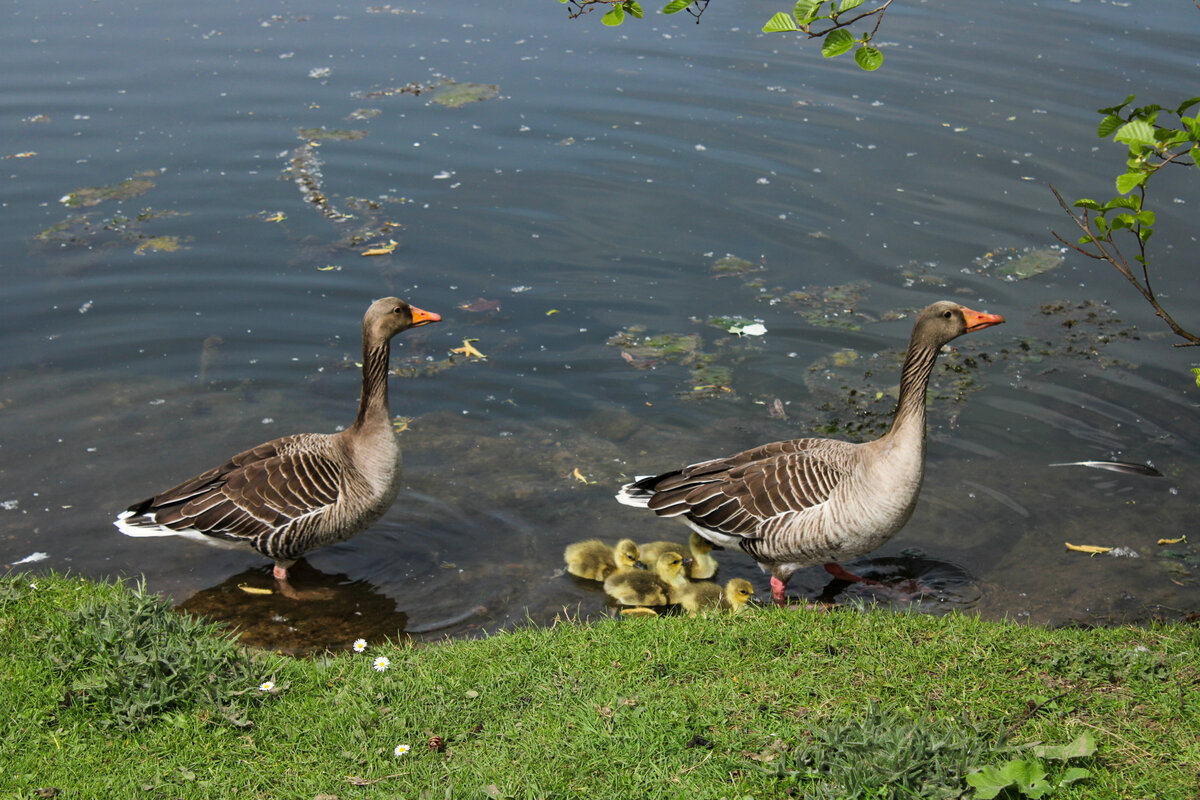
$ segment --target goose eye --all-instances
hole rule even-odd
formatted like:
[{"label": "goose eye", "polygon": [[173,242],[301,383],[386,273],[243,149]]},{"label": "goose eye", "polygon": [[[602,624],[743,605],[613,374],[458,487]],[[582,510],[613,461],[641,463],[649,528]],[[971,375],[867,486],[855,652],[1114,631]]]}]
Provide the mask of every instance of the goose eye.
[{"label": "goose eye", "polygon": [[403,312],[403,308],[399,306],[398,306],[393,309],[393,313],[400,314],[404,313]]},{"label": "goose eye", "polygon": [[943,317],[949,320],[952,316],[952,312],[948,310],[944,312],[943,313]]}]

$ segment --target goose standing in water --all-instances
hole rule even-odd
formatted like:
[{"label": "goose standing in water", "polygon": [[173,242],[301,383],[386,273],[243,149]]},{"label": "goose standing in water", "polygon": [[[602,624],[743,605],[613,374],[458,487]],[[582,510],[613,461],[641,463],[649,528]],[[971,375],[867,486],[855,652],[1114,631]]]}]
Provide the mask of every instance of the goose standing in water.
[{"label": "goose standing in water", "polygon": [[363,354],[363,382],[357,417],[350,427],[336,434],[298,434],[275,439],[234,456],[225,463],[130,507],[113,522],[120,531],[134,537],[177,535],[220,547],[255,551],[274,561],[274,574],[284,595],[301,597],[288,583],[288,569],[304,552],[351,538],[378,520],[393,503],[400,485],[400,450],[392,428],[387,384],[391,337],[404,330],[440,321],[441,316],[412,306],[396,297],[375,300],[364,315],[362,326]]},{"label": "goose standing in water", "polygon": [[876,550],[902,528],[913,512],[923,479],[926,451],[926,389],[940,348],[958,336],[1005,322],[1002,316],[975,311],[950,301],[939,301],[921,311],[914,325],[902,372],[898,405],[890,430],[878,439],[860,444],[814,437],[767,444],[730,456],[694,464],[679,470],[637,480],[622,487],[615,499],[623,504],[650,509],[660,516],[677,517],[702,536],[719,545],[742,548],[771,574],[772,597],[777,605],[784,606],[787,581],[801,568],[822,563],[834,577],[862,582],[837,563]]}]

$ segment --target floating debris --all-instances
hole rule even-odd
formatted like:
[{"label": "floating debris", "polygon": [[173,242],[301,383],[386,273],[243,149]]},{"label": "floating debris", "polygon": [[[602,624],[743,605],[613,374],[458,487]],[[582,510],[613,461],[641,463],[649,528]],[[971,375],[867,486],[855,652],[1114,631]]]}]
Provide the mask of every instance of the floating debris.
[{"label": "floating debris", "polygon": [[479,339],[462,339],[463,345],[458,348],[452,348],[450,352],[454,354],[458,354],[470,358],[486,359],[487,357],[471,344]]},{"label": "floating debris", "polygon": [[1076,545],[1066,542],[1065,546],[1068,551],[1082,552],[1091,555],[1103,554],[1108,553],[1114,549],[1113,547],[1090,545]]},{"label": "floating debris", "polygon": [[27,151],[23,152],[6,155],[5,154],[4,159],[24,158],[28,158],[33,157],[39,154],[35,151]]},{"label": "floating debris", "polygon": [[398,245],[397,241],[393,239],[386,244],[370,248],[360,254],[362,256],[370,256],[389,255],[395,250]]},{"label": "floating debris", "polygon": [[874,319],[858,312],[857,307],[871,285],[865,281],[825,287],[808,286],[801,290],[785,292],[781,289],[760,294],[759,298],[773,305],[782,304],[798,308],[797,313],[812,325],[854,331],[861,329],[859,320],[873,322]]},{"label": "floating debris", "polygon": [[1186,535],[1176,538],[1169,539],[1163,538],[1158,540],[1157,543],[1159,546],[1186,543],[1187,541]]},{"label": "floating debris", "polygon": [[1014,248],[1006,250],[986,253],[974,260],[976,271],[1009,281],[1025,280],[1056,268],[1062,264],[1065,259],[1062,249],[1049,247],[1035,249],[1029,248],[1019,251]]},{"label": "floating debris", "polygon": [[95,187],[81,187],[72,191],[60,198],[60,202],[71,208],[90,207],[111,200],[122,201],[143,195],[155,186],[154,182],[149,180],[149,176],[157,176],[157,171],[151,170],[134,176],[117,184]]},{"label": "floating debris", "polygon": [[350,220],[350,215],[342,213],[333,206],[321,191],[323,178],[320,159],[316,156],[318,145],[311,141],[296,148],[291,152],[288,165],[284,171],[284,177],[292,179],[300,190],[304,201],[316,207],[325,217],[334,221]]},{"label": "floating debris", "polygon": [[492,84],[462,83],[447,81],[436,89],[430,101],[449,108],[457,108],[470,103],[495,98],[498,93],[498,86]]},{"label": "floating debris", "polygon": [[44,552],[35,552],[17,561],[13,562],[10,566],[16,566],[29,563],[35,563],[49,558],[48,554]]},{"label": "floating debris", "polygon": [[1079,466],[1112,471],[1124,474],[1148,476],[1153,477],[1163,477],[1162,473],[1153,467],[1141,463],[1120,461],[1084,461],[1055,463],[1049,464],[1050,467],[1071,466]]},{"label": "floating debris", "polygon": [[143,240],[135,249],[135,255],[144,255],[149,252],[153,251],[160,252],[175,252],[182,248],[179,236],[157,236]]},{"label": "floating debris", "polygon": [[401,86],[391,87],[376,90],[353,92],[350,96],[361,99],[396,96],[405,94],[418,95],[432,90],[437,84],[424,84],[416,82],[410,82]]},{"label": "floating debris", "polygon": [[352,112],[345,119],[352,121],[366,121],[374,118],[378,116],[382,113],[381,109],[375,108],[360,108]]},{"label": "floating debris", "polygon": [[497,300],[490,300],[480,297],[469,303],[459,305],[458,308],[464,310],[474,313],[484,313],[497,311],[501,309],[501,303]]},{"label": "floating debris", "polygon": [[717,278],[743,276],[750,272],[761,271],[763,267],[741,258],[728,254],[712,262],[711,273]]},{"label": "floating debris", "polygon": [[323,127],[297,129],[298,138],[309,141],[355,141],[367,138],[369,131],[356,129],[327,129]]}]

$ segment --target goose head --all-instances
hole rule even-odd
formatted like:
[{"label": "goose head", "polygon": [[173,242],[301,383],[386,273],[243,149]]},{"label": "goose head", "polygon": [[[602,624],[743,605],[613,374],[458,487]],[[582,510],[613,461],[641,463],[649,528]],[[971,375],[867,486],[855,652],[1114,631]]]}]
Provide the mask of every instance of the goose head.
[{"label": "goose head", "polygon": [[750,600],[754,593],[753,585],[747,580],[739,578],[729,580],[724,590],[725,599],[731,609],[735,611],[739,609]]},{"label": "goose head", "polygon": [[613,549],[613,557],[618,569],[628,569],[633,568],[638,564],[640,557],[639,549],[634,541],[630,539],[622,539],[616,543]]},{"label": "goose head", "polygon": [[932,304],[921,311],[913,328],[910,349],[923,348],[937,349],[961,335],[1003,323],[1004,319],[1001,315],[975,311],[952,301],[940,301]]},{"label": "goose head", "polygon": [[396,297],[386,297],[374,301],[365,314],[363,320],[363,334],[366,341],[381,342],[389,340],[397,334],[407,329],[441,321],[439,314],[418,308]]},{"label": "goose head", "polygon": [[686,558],[675,552],[666,552],[661,555],[656,566],[656,573],[659,578],[668,584],[678,584],[687,581],[686,576],[682,575],[682,570],[693,561],[690,557]]}]

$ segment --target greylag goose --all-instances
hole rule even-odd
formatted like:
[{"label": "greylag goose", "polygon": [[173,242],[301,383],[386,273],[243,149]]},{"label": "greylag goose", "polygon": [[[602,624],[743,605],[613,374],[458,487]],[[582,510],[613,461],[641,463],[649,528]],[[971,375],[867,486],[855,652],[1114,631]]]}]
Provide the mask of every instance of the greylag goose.
[{"label": "greylag goose", "polygon": [[615,572],[604,580],[604,589],[618,604],[626,606],[660,606],[678,602],[689,583],[683,570],[688,560],[676,553],[666,553],[659,559],[654,572],[633,568]]},{"label": "greylag goose", "polygon": [[609,546],[599,539],[590,539],[568,545],[564,551],[564,558],[569,573],[578,577],[595,581],[602,581],[617,570],[633,568],[638,562],[640,557],[638,546],[630,539],[623,539],[617,542],[615,546]]},{"label": "greylag goose", "polygon": [[728,581],[724,588],[713,582],[708,581],[690,584],[682,593],[679,604],[692,616],[712,610],[726,611],[733,614],[738,613],[754,594],[753,586],[747,579],[735,578]]},{"label": "greylag goose", "polygon": [[1002,316],[975,311],[950,301],[939,301],[922,310],[916,319],[902,371],[898,405],[890,430],[877,440],[861,443],[815,438],[777,442],[625,484],[615,498],[623,504],[652,509],[658,516],[677,517],[703,537],[720,545],[741,548],[771,574],[772,600],[784,607],[787,581],[801,568],[822,563],[837,578],[863,581],[836,563],[874,551],[900,530],[912,515],[923,479],[926,450],[926,390],[940,348],[958,336],[1005,322]]},{"label": "greylag goose", "polygon": [[[715,575],[718,565],[711,553],[717,546],[694,531],[689,536],[688,547],[693,562],[686,568],[687,577],[693,580],[707,580]],[[666,541],[656,541],[639,546],[640,558],[648,569],[652,569],[659,558],[665,552],[678,551],[681,546],[677,543]]]},{"label": "greylag goose", "polygon": [[177,535],[220,547],[255,551],[274,561],[274,575],[284,595],[300,597],[288,584],[288,568],[306,551],[348,539],[377,521],[393,503],[400,485],[400,452],[389,413],[387,384],[391,337],[402,331],[440,321],[441,316],[412,306],[396,297],[375,300],[365,313],[362,325],[363,354],[362,389],[357,416],[351,427],[334,434],[298,434],[275,439],[238,454],[225,463],[133,505],[119,514],[114,524],[123,533],[136,537]]}]

